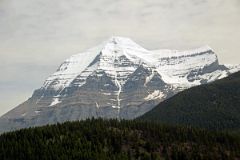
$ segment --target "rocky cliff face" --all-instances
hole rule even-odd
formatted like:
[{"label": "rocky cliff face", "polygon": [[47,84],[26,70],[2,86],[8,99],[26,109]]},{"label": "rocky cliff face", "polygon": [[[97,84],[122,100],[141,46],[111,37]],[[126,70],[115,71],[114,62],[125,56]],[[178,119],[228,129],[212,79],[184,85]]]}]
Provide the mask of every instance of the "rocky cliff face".
[{"label": "rocky cliff face", "polygon": [[240,66],[231,66],[219,65],[217,57],[211,48],[207,47],[203,47],[195,50],[185,51],[184,52],[168,50],[149,51],[143,48],[128,38],[116,37],[112,37],[107,41],[100,45],[83,53],[72,56],[61,64],[57,71],[46,80],[41,88],[34,91],[32,97],[25,102],[1,117],[0,120],[0,131],[6,131],[15,129],[67,121],[80,120],[92,117],[97,117],[127,119],[132,119],[137,117],[152,109],[155,105],[178,92],[190,87],[210,82],[225,77],[230,74],[239,70]]}]

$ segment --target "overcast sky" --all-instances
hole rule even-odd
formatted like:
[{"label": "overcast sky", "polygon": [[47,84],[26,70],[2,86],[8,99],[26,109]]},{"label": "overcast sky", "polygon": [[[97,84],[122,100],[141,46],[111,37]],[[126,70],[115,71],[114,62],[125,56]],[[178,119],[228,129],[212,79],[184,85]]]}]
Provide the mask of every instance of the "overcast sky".
[{"label": "overcast sky", "polygon": [[240,0],[0,0],[0,108],[0,115],[5,113],[25,100],[30,97],[34,89],[40,88],[47,76],[55,71],[62,61],[71,55],[85,50],[94,46],[114,35],[129,37],[147,49],[188,49],[198,47],[207,44],[213,48],[218,55],[221,63],[240,63]]}]

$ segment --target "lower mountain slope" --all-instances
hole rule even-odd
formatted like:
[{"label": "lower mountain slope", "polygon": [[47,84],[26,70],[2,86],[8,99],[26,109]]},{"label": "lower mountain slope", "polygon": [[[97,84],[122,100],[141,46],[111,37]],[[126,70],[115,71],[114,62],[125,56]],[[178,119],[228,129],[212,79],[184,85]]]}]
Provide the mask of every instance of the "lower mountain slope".
[{"label": "lower mountain slope", "polygon": [[166,126],[155,123],[143,122],[132,120],[111,120],[95,119],[89,120],[76,122],[66,122],[62,124],[58,124],[47,126],[34,128],[24,129],[18,131],[6,133],[0,136],[0,160],[11,159],[17,160],[22,159],[26,160],[31,159],[40,160],[51,159],[85,159],[98,160],[105,159],[118,160],[137,159],[141,160],[180,159],[216,159],[220,160],[235,159],[240,159],[240,139],[239,134],[233,133],[213,132],[187,127],[180,127]]},{"label": "lower mountain slope", "polygon": [[240,72],[236,72],[238,73],[233,74],[226,78],[207,84],[195,87],[184,91],[161,103],[153,109],[142,116],[138,118],[142,120],[147,120],[160,122],[170,124],[181,124],[210,129],[222,130],[227,129],[237,130],[240,129]]}]

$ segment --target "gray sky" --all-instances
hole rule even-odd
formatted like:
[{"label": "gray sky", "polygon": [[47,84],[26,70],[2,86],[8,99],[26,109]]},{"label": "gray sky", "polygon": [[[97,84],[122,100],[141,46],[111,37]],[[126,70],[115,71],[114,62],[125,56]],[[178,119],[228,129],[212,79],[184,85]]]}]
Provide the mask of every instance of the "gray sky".
[{"label": "gray sky", "polygon": [[198,47],[207,44],[213,48],[218,55],[221,63],[230,63],[235,64],[240,62],[239,44],[240,40],[240,0],[132,0],[0,0],[0,89],[0,115],[15,107],[31,96],[33,90],[39,88],[48,75],[55,71],[60,63],[65,59],[71,55],[92,47],[113,35],[129,37],[147,49],[159,49],[163,48],[176,49],[186,49]]}]

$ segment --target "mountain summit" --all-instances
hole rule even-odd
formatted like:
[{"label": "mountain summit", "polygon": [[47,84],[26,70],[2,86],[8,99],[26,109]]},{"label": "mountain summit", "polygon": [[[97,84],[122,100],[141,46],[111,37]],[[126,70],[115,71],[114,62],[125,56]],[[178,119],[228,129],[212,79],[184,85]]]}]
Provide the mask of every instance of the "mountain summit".
[{"label": "mountain summit", "polygon": [[130,39],[121,37],[112,37],[98,46],[81,53],[72,56],[61,64],[57,71],[48,77],[41,88],[34,91],[32,97],[0,118],[0,130],[6,131],[15,129],[54,123],[68,121],[85,119],[91,117],[118,118],[123,119],[133,119],[143,114],[152,109],[155,105],[181,91],[190,87],[207,83],[226,77],[230,74],[240,70],[240,66],[219,65],[217,56],[211,48],[207,46],[192,50],[185,51],[169,50],[165,50],[149,51],[140,46]]}]

